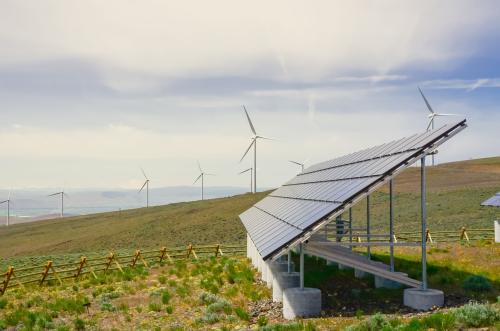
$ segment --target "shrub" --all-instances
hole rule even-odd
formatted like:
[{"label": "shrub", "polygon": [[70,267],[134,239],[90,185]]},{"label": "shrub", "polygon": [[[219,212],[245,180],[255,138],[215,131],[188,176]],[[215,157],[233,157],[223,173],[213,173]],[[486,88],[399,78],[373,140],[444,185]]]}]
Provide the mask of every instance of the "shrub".
[{"label": "shrub", "polygon": [[172,314],[174,310],[172,306],[171,307],[170,305],[166,307],[166,311],[168,314]]},{"label": "shrub", "polygon": [[150,311],[158,312],[161,311],[161,306],[160,304],[155,302],[150,302],[152,303],[149,303],[148,307]]},{"label": "shrub", "polygon": [[0,298],[0,309],[1,309],[5,308],[8,302],[7,301],[5,298]]},{"label": "shrub", "polygon": [[260,326],[264,326],[268,324],[268,318],[265,316],[259,316],[259,318],[257,320],[257,324]]},{"label": "shrub", "polygon": [[169,290],[165,290],[162,294],[162,303],[164,304],[168,304],[171,298],[171,294],[167,291]]},{"label": "shrub", "polygon": [[79,330],[85,330],[85,323],[82,319],[78,318],[74,320],[74,326],[75,330],[81,331]]},{"label": "shrub", "polygon": [[267,325],[259,328],[259,331],[314,331],[317,329],[316,328],[312,322],[308,322],[307,324],[299,323],[295,323],[281,324]]},{"label": "shrub", "polygon": [[236,307],[234,310],[236,314],[241,320],[248,321],[250,318],[249,313],[248,315],[247,311],[240,307]]},{"label": "shrub", "polygon": [[367,319],[356,325],[348,327],[347,330],[352,331],[377,331],[382,329],[386,330],[390,330],[391,328],[391,324],[383,314],[378,313],[373,315]]},{"label": "shrub", "polygon": [[476,292],[485,292],[491,290],[492,286],[489,280],[486,278],[480,275],[471,275],[466,278],[463,283],[462,287],[466,290],[468,290]]},{"label": "shrub", "polygon": [[167,280],[166,276],[165,275],[161,275],[158,277],[158,281],[162,284],[165,284]]},{"label": "shrub", "polygon": [[213,313],[205,313],[198,321],[198,322],[212,324],[217,323],[221,319],[219,314]]},{"label": "shrub", "polygon": [[106,311],[111,312],[116,311],[116,308],[112,303],[108,302],[102,302],[100,307],[101,311]]},{"label": "shrub", "polygon": [[208,304],[207,311],[210,312],[223,312],[227,314],[230,314],[232,310],[231,304],[226,300],[221,298],[220,297],[217,301],[209,305]]},{"label": "shrub", "polygon": [[500,312],[491,305],[487,304],[481,304],[472,302],[468,304],[454,310],[453,314],[458,323],[459,323],[466,327],[479,327],[490,326],[494,324],[495,322],[500,321]]}]

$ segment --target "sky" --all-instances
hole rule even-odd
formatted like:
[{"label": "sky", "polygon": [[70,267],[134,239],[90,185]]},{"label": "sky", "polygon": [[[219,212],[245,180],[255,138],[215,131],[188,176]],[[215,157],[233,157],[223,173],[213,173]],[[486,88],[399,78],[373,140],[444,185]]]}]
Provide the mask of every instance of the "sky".
[{"label": "sky", "polygon": [[198,174],[197,160],[205,171],[217,174],[206,179],[207,186],[246,186],[250,178],[237,173],[251,166],[250,156],[239,162],[250,142],[251,132],[242,109],[245,104],[258,133],[276,140],[258,142],[258,187],[275,187],[294,176],[300,170],[287,160],[319,162],[426,130],[428,112],[417,90],[420,85],[436,112],[460,114],[457,118],[437,118],[436,126],[465,117],[470,127],[441,147],[438,162],[500,155],[500,3],[496,1],[234,1],[92,1],[0,0],[0,188],[30,188],[63,187],[67,190],[89,188],[139,188],[143,181],[140,166],[151,179],[151,187],[191,185]]}]

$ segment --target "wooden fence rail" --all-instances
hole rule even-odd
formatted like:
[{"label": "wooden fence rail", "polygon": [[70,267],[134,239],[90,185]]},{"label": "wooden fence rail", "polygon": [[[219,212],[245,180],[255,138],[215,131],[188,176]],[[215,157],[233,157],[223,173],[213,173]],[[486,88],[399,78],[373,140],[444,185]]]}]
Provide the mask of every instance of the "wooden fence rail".
[{"label": "wooden fence rail", "polygon": [[84,275],[91,274],[94,278],[98,278],[97,273],[105,274],[110,271],[118,271],[124,274],[124,268],[134,268],[140,265],[147,267],[154,263],[171,262],[175,260],[188,259],[196,259],[210,257],[231,256],[239,256],[244,255],[247,247],[235,245],[214,245],[194,246],[190,244],[186,247],[167,248],[163,247],[158,250],[150,250],[146,251],[136,250],[133,254],[121,255],[111,251],[106,257],[89,257],[81,256],[79,260],[74,262],[68,263],[57,264],[52,261],[48,261],[43,265],[19,268],[9,266],[5,273],[0,274],[0,296],[4,294],[8,288],[37,283],[40,287],[45,283],[56,281],[62,284],[64,279],[73,279],[77,281]]},{"label": "wooden fence rail", "polygon": [[[494,238],[494,229],[482,229],[461,227],[459,230],[444,231],[444,230],[431,232],[429,228],[426,231],[426,241],[430,243],[443,242],[467,242],[486,239],[486,240]],[[413,232],[399,232],[394,234],[393,241],[397,243],[399,241],[414,241],[418,242],[421,241],[421,231],[415,231]],[[356,231],[353,229],[352,237],[354,241],[359,242],[366,241],[367,238],[366,229]],[[343,241],[347,240],[349,237],[348,229],[344,229],[344,233],[340,235],[332,232],[327,235],[330,239],[341,237]],[[377,241],[389,241],[391,235],[378,233],[379,234],[370,234],[370,238],[377,238]]]}]

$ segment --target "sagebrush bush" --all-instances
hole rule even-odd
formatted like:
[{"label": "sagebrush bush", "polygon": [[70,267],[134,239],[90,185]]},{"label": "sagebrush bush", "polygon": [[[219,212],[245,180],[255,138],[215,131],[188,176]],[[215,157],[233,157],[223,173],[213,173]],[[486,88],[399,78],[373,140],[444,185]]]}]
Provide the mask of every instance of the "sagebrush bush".
[{"label": "sagebrush bush", "polygon": [[7,299],[3,298],[0,298],[0,309],[2,309],[6,307],[8,302]]},{"label": "sagebrush bush", "polygon": [[466,290],[468,290],[476,292],[484,292],[488,291],[492,289],[492,285],[488,279],[480,275],[472,275],[465,278],[465,279],[462,285],[462,287]]},{"label": "sagebrush bush", "polygon": [[495,322],[500,321],[500,311],[492,305],[488,304],[481,304],[474,302],[472,302],[459,308],[453,309],[453,314],[457,322],[466,327],[479,327],[490,326],[494,324]]}]

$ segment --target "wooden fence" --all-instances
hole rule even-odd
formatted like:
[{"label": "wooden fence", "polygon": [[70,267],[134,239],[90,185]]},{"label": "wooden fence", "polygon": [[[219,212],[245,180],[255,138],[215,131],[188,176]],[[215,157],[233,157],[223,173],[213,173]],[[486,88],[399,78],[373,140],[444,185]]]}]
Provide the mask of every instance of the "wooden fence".
[{"label": "wooden fence", "polygon": [[195,259],[211,257],[228,256],[239,256],[244,255],[246,251],[246,247],[239,245],[214,245],[198,246],[188,245],[187,247],[171,248],[162,247],[160,250],[137,250],[132,254],[121,255],[113,252],[104,257],[95,257],[89,258],[82,256],[78,261],[66,263],[57,264],[52,261],[48,261],[43,265],[18,268],[11,266],[8,267],[6,272],[0,275],[0,295],[4,294],[8,288],[33,284],[37,284],[40,286],[49,282],[59,282],[61,285],[65,279],[73,279],[77,282],[83,275],[90,275],[96,279],[98,273],[106,274],[107,272],[116,271],[123,273],[125,268],[133,268],[140,265],[148,268],[151,264],[184,259]]}]

